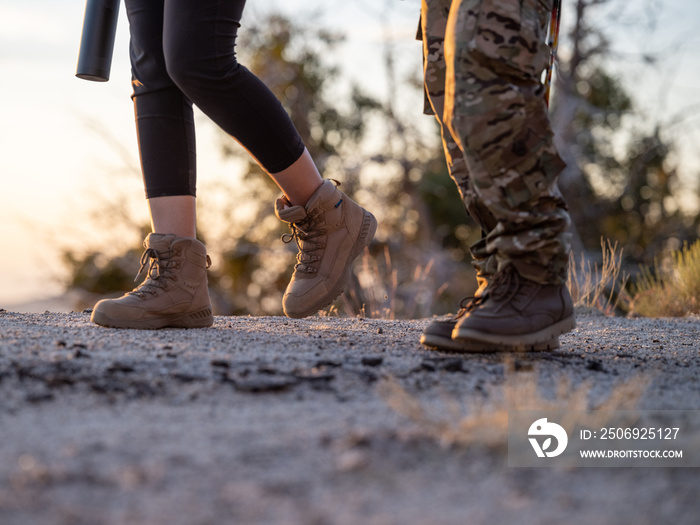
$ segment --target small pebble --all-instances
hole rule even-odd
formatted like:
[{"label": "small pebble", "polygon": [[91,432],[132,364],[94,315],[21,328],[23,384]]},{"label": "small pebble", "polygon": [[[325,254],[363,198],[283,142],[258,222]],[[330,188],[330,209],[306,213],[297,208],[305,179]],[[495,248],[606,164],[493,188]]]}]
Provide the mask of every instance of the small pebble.
[{"label": "small pebble", "polygon": [[377,356],[366,356],[361,359],[362,364],[366,366],[372,366],[372,367],[381,365],[383,362],[383,357]]}]

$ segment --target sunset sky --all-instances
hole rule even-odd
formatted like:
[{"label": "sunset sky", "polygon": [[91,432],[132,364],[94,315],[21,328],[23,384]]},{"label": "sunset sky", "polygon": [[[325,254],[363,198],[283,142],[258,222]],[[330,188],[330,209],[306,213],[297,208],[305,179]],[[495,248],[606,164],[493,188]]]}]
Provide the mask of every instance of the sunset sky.
[{"label": "sunset sky", "polygon": [[[98,123],[137,160],[128,59],[128,24],[122,7],[111,78],[105,85],[74,78],[80,33],[85,4],[83,0],[0,0],[0,98],[4,101],[0,113],[0,171],[3,183],[0,197],[0,308],[62,291],[55,278],[62,272],[56,257],[56,245],[80,246],[84,235],[89,243],[100,233],[90,230],[88,211],[91,187],[115,183],[109,176],[126,164],[118,151],[106,144],[104,133],[96,133],[90,123]],[[249,0],[244,18],[277,9],[296,15],[322,10],[320,22],[343,31],[350,37],[337,57],[348,75],[379,96],[384,96],[384,87],[374,79],[381,78],[381,58],[377,44],[387,35],[382,24],[383,13],[396,44],[403,70],[420,69],[420,45],[413,40],[420,6],[419,0],[389,0],[392,8],[385,8],[385,1],[349,0],[334,3],[326,0]],[[619,69],[643,91],[645,103],[668,115],[696,104],[694,118],[682,129],[687,170],[698,174],[697,145],[700,141],[700,77],[700,2],[689,0],[670,2],[657,21],[658,28],[653,39],[645,40],[643,33],[622,28],[615,33],[619,50],[662,49],[680,40],[683,44],[661,67],[657,78],[634,78],[634,70],[622,61]],[[198,135],[199,171],[205,177],[208,168],[219,161],[219,154],[206,144],[206,131]],[[128,191],[142,196],[140,181],[133,177],[120,184]],[[631,4],[646,5],[645,0],[632,0]],[[420,108],[416,108],[416,118],[421,118]]]}]

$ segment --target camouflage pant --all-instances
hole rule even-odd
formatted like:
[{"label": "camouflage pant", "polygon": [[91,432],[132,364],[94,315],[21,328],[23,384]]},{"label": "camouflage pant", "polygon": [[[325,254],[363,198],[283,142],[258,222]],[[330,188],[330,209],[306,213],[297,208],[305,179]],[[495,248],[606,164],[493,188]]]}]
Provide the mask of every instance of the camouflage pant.
[{"label": "camouflage pant", "polygon": [[549,56],[545,33],[552,0],[422,0],[421,28],[424,56],[424,75],[427,98],[426,113],[434,113],[440,123],[445,153],[450,174],[456,183],[467,210],[484,232],[484,238],[470,248],[474,258],[491,268],[513,264],[519,273],[525,277],[544,284],[559,284],[565,281],[571,237],[566,231],[570,221],[566,206],[556,186],[557,176],[565,166],[554,146],[540,78]]}]

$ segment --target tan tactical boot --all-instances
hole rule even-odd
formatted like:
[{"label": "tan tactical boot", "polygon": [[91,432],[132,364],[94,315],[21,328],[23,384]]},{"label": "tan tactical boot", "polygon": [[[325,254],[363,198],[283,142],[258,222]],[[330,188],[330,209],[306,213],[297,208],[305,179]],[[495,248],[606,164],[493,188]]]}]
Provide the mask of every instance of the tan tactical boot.
[{"label": "tan tactical boot", "polygon": [[344,194],[330,181],[324,181],[304,206],[292,206],[284,196],[276,201],[276,214],[279,219],[289,224],[293,232],[283,237],[285,243],[295,239],[299,250],[294,273],[283,298],[283,307],[286,315],[293,318],[300,318],[312,315],[335,300],[342,292],[350,277],[352,262],[373,239],[377,225],[375,217]]},{"label": "tan tactical boot", "polygon": [[496,274],[485,292],[469,313],[461,318],[453,330],[452,338],[474,347],[482,346],[484,351],[542,350],[559,348],[558,336],[571,330],[576,326],[573,306],[570,294],[565,285],[544,285],[524,278],[509,264]]},{"label": "tan tactical boot", "polygon": [[207,269],[211,263],[203,244],[194,238],[151,233],[144,242],[145,251],[141,259],[141,273],[148,263],[148,275],[145,281],[134,290],[117,299],[107,299],[99,301],[94,307],[91,319],[95,323],[106,327],[144,329],[155,329],[167,327],[188,328],[208,327],[214,324],[207,285]]}]

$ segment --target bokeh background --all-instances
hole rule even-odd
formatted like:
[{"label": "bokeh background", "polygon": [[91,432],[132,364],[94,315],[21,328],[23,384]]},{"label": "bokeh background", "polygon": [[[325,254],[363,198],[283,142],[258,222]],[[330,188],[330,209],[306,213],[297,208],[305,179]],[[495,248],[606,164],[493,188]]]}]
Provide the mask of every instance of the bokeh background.
[{"label": "bokeh background", "polygon": [[[281,97],[325,176],[341,181],[345,190],[378,215],[381,226],[371,250],[358,265],[352,286],[328,313],[420,318],[449,311],[475,287],[467,246],[480,235],[465,214],[445,169],[435,119],[422,115],[421,46],[415,39],[420,3],[416,0],[347,0],[341,3],[313,0],[259,0],[247,6],[238,48],[239,58]],[[71,310],[90,306],[97,298],[131,288],[148,219],[139,170],[130,91],[127,20],[122,8],[110,82],[101,85],[74,78],[84,7],[84,1],[0,0],[0,174],[0,308],[22,311]],[[564,0],[560,53],[550,114],[567,167],[560,184],[572,211],[576,261],[602,262],[601,239],[616,245],[631,287],[643,264],[654,273],[679,248],[698,239],[700,111],[700,3],[689,0]],[[272,212],[277,191],[231,138],[197,113],[199,230],[215,259],[210,277],[217,314],[280,314],[281,293],[292,269],[293,250],[278,239],[284,231]]]}]

